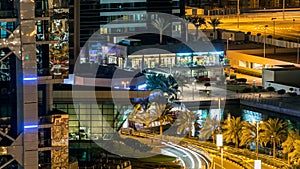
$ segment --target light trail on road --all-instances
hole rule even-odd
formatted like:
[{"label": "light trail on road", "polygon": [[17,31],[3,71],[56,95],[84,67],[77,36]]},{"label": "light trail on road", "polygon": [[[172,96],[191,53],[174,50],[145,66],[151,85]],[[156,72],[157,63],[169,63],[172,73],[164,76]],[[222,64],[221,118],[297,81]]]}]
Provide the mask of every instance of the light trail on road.
[{"label": "light trail on road", "polygon": [[162,142],[162,144],[168,147],[170,147],[177,150],[177,151],[182,152],[179,154],[183,154],[187,156],[188,156],[189,160],[190,160],[191,164],[189,164],[188,168],[191,169],[196,169],[195,166],[195,160],[191,155],[191,154],[184,150],[173,145],[169,144],[165,142]]},{"label": "light trail on road", "polygon": [[209,164],[207,160],[202,155],[195,152],[189,149],[170,142],[166,143],[167,142],[162,142],[163,145],[167,146],[183,153],[190,158],[189,159],[189,160],[191,163],[188,168],[189,169],[198,169],[202,168],[202,164],[201,159],[205,162],[206,166],[206,168],[209,168]]}]

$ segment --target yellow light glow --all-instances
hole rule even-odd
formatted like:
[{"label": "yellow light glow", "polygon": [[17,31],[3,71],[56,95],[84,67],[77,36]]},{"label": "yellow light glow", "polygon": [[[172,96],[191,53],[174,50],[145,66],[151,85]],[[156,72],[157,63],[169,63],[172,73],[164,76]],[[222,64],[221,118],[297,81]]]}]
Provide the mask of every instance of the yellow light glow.
[{"label": "yellow light glow", "polygon": [[0,150],[0,154],[2,155],[6,155],[7,153],[7,147],[1,147]]}]

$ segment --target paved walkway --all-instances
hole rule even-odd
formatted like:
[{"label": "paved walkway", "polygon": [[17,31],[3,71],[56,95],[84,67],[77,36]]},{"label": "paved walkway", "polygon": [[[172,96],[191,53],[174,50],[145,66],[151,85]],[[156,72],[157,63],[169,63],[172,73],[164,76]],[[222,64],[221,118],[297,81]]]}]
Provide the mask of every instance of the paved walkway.
[{"label": "paved walkway", "polygon": [[[220,99],[221,108],[224,107],[225,102],[224,100],[229,98],[233,99],[236,98],[245,100],[250,101],[256,103],[274,106],[276,107],[289,109],[295,111],[300,111],[300,96],[296,96],[292,97],[287,94],[283,95],[280,95],[275,92],[271,92],[249,93],[238,93],[221,88],[213,84],[210,86],[205,88],[204,83],[198,83],[194,84],[190,83],[187,87],[183,87],[183,95],[180,100],[182,102],[194,102],[214,100],[216,101]],[[259,78],[252,77],[252,81],[255,80],[255,85],[260,85],[261,81]],[[243,75],[237,74],[237,77],[248,77],[247,75]],[[206,90],[211,91],[208,96]],[[249,87],[252,87],[250,83]],[[276,109],[272,111],[277,111]]]}]

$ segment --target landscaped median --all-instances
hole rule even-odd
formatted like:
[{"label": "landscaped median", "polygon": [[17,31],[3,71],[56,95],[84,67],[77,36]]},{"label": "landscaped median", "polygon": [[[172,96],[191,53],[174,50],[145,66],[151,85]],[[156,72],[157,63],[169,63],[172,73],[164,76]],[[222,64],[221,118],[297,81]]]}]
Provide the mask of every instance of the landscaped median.
[{"label": "landscaped median", "polygon": [[[210,142],[204,141],[206,142],[200,141],[199,142],[198,138],[183,138],[172,136],[163,136],[156,136],[155,140],[168,142],[172,142],[174,143],[190,149],[193,151],[197,152],[202,155],[214,164],[213,161],[219,163],[218,161],[221,157],[220,149],[214,144]],[[253,169],[254,167],[254,162],[257,158],[255,152],[252,152],[247,149],[235,148],[228,146],[226,146],[223,154],[224,166],[225,164],[238,169],[240,168]],[[273,169],[275,168],[286,169],[290,168],[284,160],[278,159],[274,159],[273,157],[261,154],[259,154],[258,159],[262,161],[262,169]],[[146,138],[146,135],[141,136]],[[221,164],[216,164],[219,165]]]},{"label": "landscaped median", "polygon": [[[236,163],[241,166],[245,168],[253,169],[254,165],[254,160],[256,160],[256,153],[252,152],[247,149],[234,148],[226,145],[226,149],[223,156],[224,158]],[[220,151],[216,145],[210,142],[201,142],[197,139],[191,138],[186,138],[181,141],[184,143],[188,143],[200,148],[206,151],[210,154],[218,156],[222,156],[221,155]],[[260,154],[259,153],[258,159],[262,161],[263,167],[264,168],[275,168],[286,169],[290,168],[285,161],[278,159],[274,159],[273,157]]]}]

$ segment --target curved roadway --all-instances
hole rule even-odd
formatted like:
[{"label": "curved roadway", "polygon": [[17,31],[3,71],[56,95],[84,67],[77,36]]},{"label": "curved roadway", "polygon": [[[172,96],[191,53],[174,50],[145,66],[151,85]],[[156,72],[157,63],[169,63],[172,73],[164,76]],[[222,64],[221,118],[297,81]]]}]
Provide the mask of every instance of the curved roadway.
[{"label": "curved roadway", "polygon": [[174,155],[181,160],[182,164],[185,169],[194,169],[209,168],[209,162],[201,155],[191,150],[181,146],[174,144],[170,142],[162,142],[162,144],[166,147],[161,150],[163,152],[161,153],[166,153],[165,151],[169,152],[169,153]]}]

